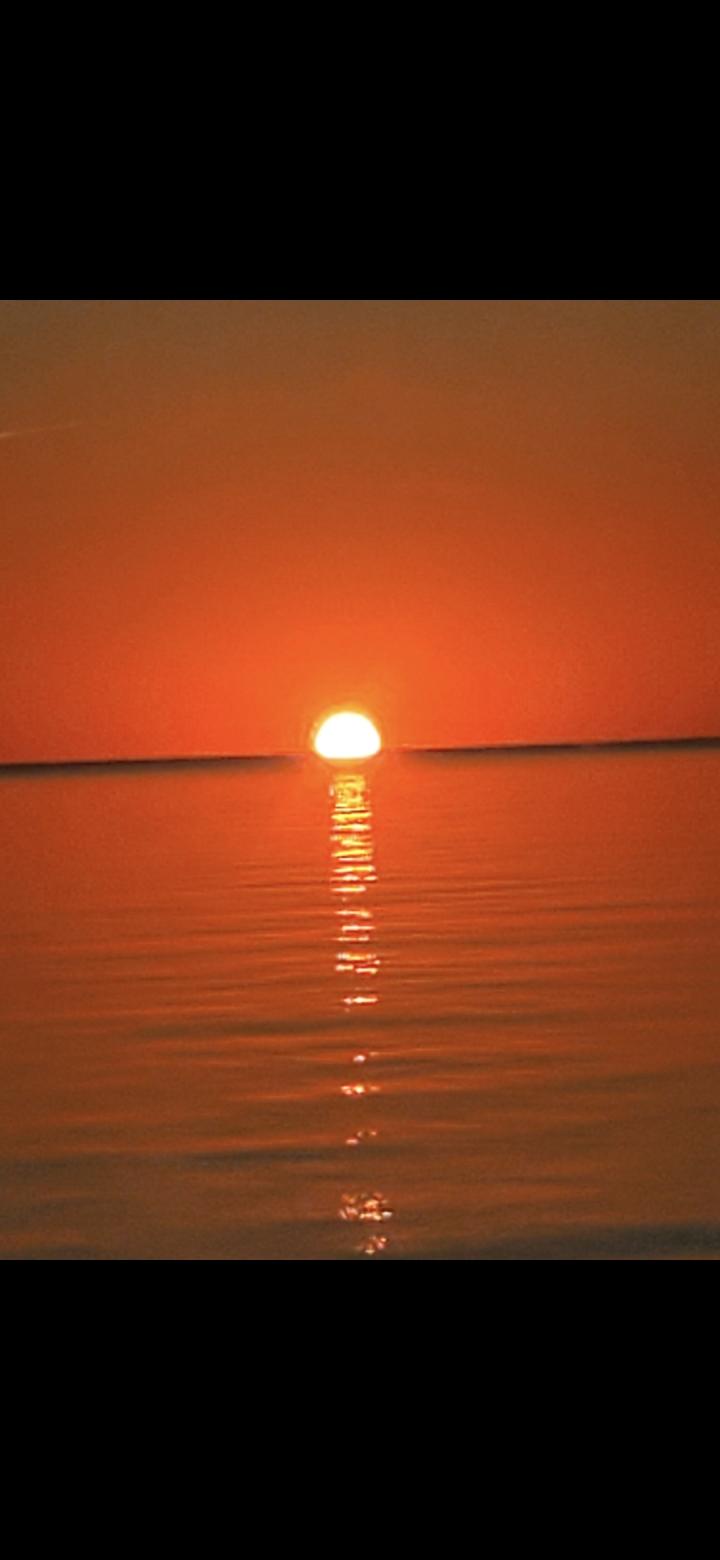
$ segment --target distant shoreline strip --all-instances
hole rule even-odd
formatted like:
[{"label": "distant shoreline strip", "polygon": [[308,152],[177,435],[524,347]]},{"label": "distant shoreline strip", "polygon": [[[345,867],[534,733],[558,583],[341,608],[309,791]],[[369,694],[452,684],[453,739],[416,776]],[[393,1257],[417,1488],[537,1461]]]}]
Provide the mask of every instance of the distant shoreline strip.
[{"label": "distant shoreline strip", "polygon": [[[677,748],[711,748],[720,746],[720,737],[715,736],[676,738],[645,738],[588,742],[511,744],[385,749],[389,756],[406,756],[414,758],[469,758],[573,753],[578,754],[608,751]],[[312,755],[296,753],[241,755],[208,755],[33,761],[23,761],[0,764],[0,776],[77,770],[185,767],[232,765],[267,767],[294,764]]]},{"label": "distant shoreline strip", "polygon": [[525,754],[592,753],[603,751],[669,748],[696,748],[720,746],[720,736],[699,736],[697,737],[617,739],[581,742],[510,744],[479,746],[411,748],[401,750],[415,756],[447,756],[464,757],[487,756],[508,756]]},{"label": "distant shoreline strip", "polygon": [[0,764],[0,776],[22,773],[37,773],[49,771],[71,771],[95,769],[129,769],[133,768],[160,769],[169,767],[182,768],[227,765],[262,766],[284,765],[294,763],[305,755],[297,754],[278,754],[274,755],[211,755],[65,760],[35,761]]}]

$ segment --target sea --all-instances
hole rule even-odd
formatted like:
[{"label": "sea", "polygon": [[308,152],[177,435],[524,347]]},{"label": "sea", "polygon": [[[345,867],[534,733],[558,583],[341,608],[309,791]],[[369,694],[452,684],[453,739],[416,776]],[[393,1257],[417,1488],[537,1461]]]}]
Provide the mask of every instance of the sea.
[{"label": "sea", "polygon": [[85,766],[2,772],[0,783],[0,1258],[16,1260],[292,1261],[495,1260],[708,1260],[720,1256],[720,746],[383,754],[361,766],[330,765],[317,758]]}]

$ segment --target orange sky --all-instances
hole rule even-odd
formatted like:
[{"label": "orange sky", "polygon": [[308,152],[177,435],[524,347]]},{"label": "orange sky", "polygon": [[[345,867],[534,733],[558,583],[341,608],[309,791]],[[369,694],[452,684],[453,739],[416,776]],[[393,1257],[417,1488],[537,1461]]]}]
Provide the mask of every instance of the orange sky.
[{"label": "orange sky", "polygon": [[720,305],[716,302],[81,301],[0,303],[0,484],[2,524],[2,760],[296,750],[323,708],[356,699],[376,716],[390,745],[453,745],[720,733],[720,438]]}]

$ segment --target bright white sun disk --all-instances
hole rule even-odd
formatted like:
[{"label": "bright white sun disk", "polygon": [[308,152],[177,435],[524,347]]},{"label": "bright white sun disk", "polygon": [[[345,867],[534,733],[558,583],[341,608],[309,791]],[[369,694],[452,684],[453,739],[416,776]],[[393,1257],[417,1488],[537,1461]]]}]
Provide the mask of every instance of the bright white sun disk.
[{"label": "bright white sun disk", "polygon": [[316,732],[313,742],[315,750],[321,757],[331,760],[356,760],[371,757],[380,750],[381,740],[377,729],[367,717],[350,711],[335,714],[324,720]]}]

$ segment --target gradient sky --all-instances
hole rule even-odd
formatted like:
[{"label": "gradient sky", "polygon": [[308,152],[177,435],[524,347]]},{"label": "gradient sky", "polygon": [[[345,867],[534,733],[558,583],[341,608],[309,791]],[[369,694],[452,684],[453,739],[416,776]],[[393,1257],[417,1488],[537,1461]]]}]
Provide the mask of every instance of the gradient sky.
[{"label": "gradient sky", "polygon": [[390,745],[452,745],[720,734],[720,304],[715,301],[212,301],[12,301],[0,303],[0,483],[2,526],[2,761],[295,750],[325,707],[355,701],[375,714]]}]

